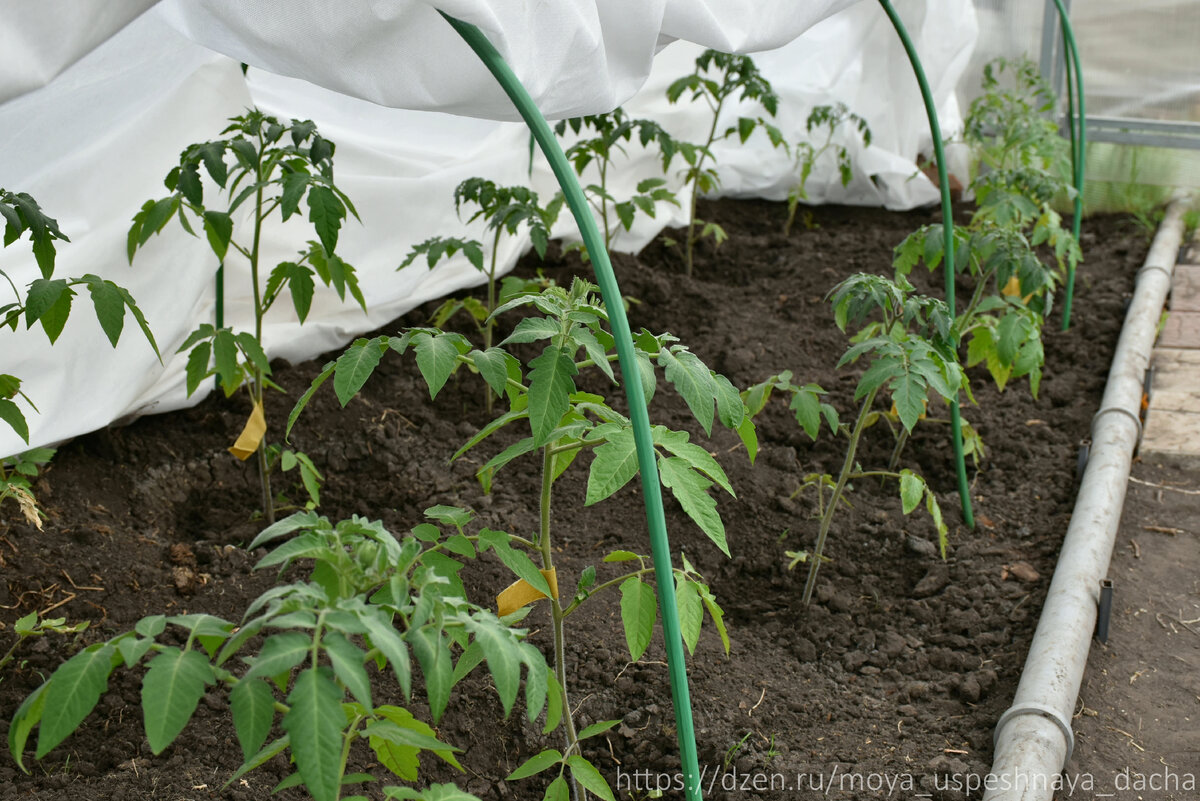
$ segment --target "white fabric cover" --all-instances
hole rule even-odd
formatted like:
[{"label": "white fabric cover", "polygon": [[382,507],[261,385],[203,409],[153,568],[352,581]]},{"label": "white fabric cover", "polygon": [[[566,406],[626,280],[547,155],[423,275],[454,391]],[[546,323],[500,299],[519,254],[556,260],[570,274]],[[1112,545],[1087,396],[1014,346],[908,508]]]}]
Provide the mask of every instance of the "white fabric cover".
[{"label": "white fabric cover", "polygon": [[[358,269],[370,312],[339,302],[333,292],[319,287],[308,322],[299,327],[286,299],[273,308],[263,337],[269,355],[296,361],[330,350],[426,301],[483,280],[463,259],[431,272],[420,266],[394,272],[412,245],[436,234],[482,236],[480,225],[469,230],[453,213],[452,190],[463,179],[477,175],[502,183],[530,182],[546,198],[557,189],[540,154],[529,176],[528,133],[520,123],[490,121],[514,115],[490,76],[430,5],[414,2],[272,3],[265,0],[165,0],[139,15],[147,0],[8,3],[0,54],[0,187],[32,194],[72,240],[59,246],[57,277],[97,273],[129,288],[148,317],[166,362],[161,366],[129,318],[118,349],[107,345],[83,292],[60,339],[52,349],[40,329],[1,332],[0,371],[20,376],[41,414],[28,409],[32,446],[57,442],[130,416],[179,408],[200,399],[185,397],[180,343],[197,324],[213,320],[215,260],[204,241],[190,237],[174,221],[127,263],[124,242],[130,219],[144,201],[167,194],[161,181],[187,144],[216,137],[227,119],[253,104],[280,116],[314,119],[323,135],[337,144],[336,177],[364,217],[343,227],[338,253]],[[504,0],[445,0],[440,7],[486,31],[550,117],[601,112],[623,103],[631,115],[653,117],[681,138],[701,141],[709,123],[698,106],[667,105],[664,87],[686,73],[703,46],[762,52],[755,58],[782,98],[777,123],[792,142],[800,137],[811,106],[841,100],[870,122],[875,140],[865,151],[852,136],[843,141],[855,153],[856,178],[843,189],[829,162],[821,163],[807,185],[812,200],[906,208],[936,201],[936,193],[914,164],[930,142],[921,100],[901,45],[877,4],[837,0],[803,3],[757,0],[580,0],[540,5]],[[920,50],[937,98],[945,136],[961,123],[953,93],[977,35],[972,5],[964,0],[902,0],[896,4]],[[716,149],[724,194],[784,198],[797,175],[790,160],[758,134],[743,148],[724,141]],[[243,330],[252,323],[247,266],[232,258],[226,264],[226,322]],[[306,222],[290,221],[265,230],[264,269],[293,255],[312,234]],[[618,197],[660,170],[653,156],[634,146],[611,187]],[[664,205],[655,221],[644,219],[616,240],[618,249],[637,250],[664,226],[684,223],[682,211]],[[26,239],[0,251],[0,266],[22,287],[38,276]],[[529,243],[505,238],[499,260],[507,271]],[[15,453],[26,445],[0,425],[0,453]],[[565,215],[555,233],[571,239],[575,229]],[[463,117],[421,109],[450,109]],[[243,78],[240,61],[253,65]]]}]

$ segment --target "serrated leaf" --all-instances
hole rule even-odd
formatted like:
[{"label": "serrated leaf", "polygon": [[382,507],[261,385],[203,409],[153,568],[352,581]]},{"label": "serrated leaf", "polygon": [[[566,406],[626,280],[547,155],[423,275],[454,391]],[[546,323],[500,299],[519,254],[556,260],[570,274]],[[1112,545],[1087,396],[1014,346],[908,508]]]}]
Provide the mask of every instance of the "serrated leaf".
[{"label": "serrated leaf", "polygon": [[206,686],[214,680],[213,672],[208,660],[195,650],[184,651],[169,647],[152,660],[143,681],[141,693],[146,734],[153,754],[159,754],[181,733],[193,714]]},{"label": "serrated leaf", "polygon": [[567,764],[573,777],[590,792],[608,801],[615,801],[613,794],[606,781],[597,769],[583,757],[577,754],[572,754],[567,759]]},{"label": "serrated leaf", "polygon": [[713,621],[722,642],[726,655],[730,654],[730,640],[724,622],[724,613],[722,608],[718,605],[714,596],[706,585],[697,583],[697,588],[703,603]]},{"label": "serrated leaf", "polygon": [[793,396],[790,406],[798,422],[810,439],[815,441],[820,430],[820,403],[818,395],[801,387]]},{"label": "serrated leaf", "polygon": [[27,444],[29,443],[28,423],[20,409],[14,402],[6,398],[0,398],[0,419],[7,423],[22,440]]},{"label": "serrated leaf", "polygon": [[41,685],[23,701],[14,713],[11,719],[8,732],[8,742],[10,753],[23,772],[30,773],[23,764],[23,754],[28,737],[33,728],[40,722],[44,710],[45,700],[45,694],[48,687],[48,682]]},{"label": "serrated leaf", "polygon": [[226,256],[232,237],[233,223],[229,213],[205,210],[203,217],[203,224],[208,243],[219,260],[223,262]]},{"label": "serrated leaf", "polygon": [[923,413],[926,394],[925,383],[912,373],[907,373],[894,379],[890,385],[893,400],[896,405],[900,420],[906,430],[911,431]]},{"label": "serrated leaf", "polygon": [[48,681],[35,758],[40,759],[72,733],[95,706],[101,694],[107,689],[108,677],[112,669],[113,646],[105,643],[92,645],[78,653],[58,668]]},{"label": "serrated leaf", "polygon": [[925,490],[925,483],[924,479],[910,470],[906,469],[900,472],[900,492],[902,503],[903,514],[909,514],[919,505]]},{"label": "serrated leaf", "polygon": [[337,677],[363,706],[369,709],[373,707],[371,699],[371,685],[364,664],[366,654],[337,631],[328,633],[322,638],[321,643],[330,659],[331,664]]},{"label": "serrated leaf", "polygon": [[299,211],[299,205],[304,193],[312,178],[308,173],[299,171],[285,172],[281,180],[282,186],[280,209],[283,222]]},{"label": "serrated leaf", "polygon": [[421,667],[424,676],[431,717],[436,725],[444,712],[449,699],[453,673],[452,659],[448,644],[445,639],[437,629],[420,628],[408,631],[408,639]]},{"label": "serrated leaf", "polygon": [[481,547],[485,545],[495,551],[503,563],[519,578],[524,580],[539,592],[548,597],[552,594],[551,589],[545,577],[529,557],[522,551],[512,548],[505,533],[483,528],[480,533],[478,541]]},{"label": "serrated leaf", "polygon": [[213,340],[213,361],[223,389],[227,397],[232,395],[241,383],[242,373],[238,363],[238,350],[235,336],[230,329],[219,329],[215,334]]},{"label": "serrated leaf", "polygon": [[467,624],[474,637],[474,642],[479,643],[482,649],[502,703],[505,719],[509,715],[518,693],[520,684],[521,664],[520,653],[511,631],[497,621],[486,621],[472,620]]},{"label": "serrated leaf", "polygon": [[75,293],[63,279],[48,280],[40,278],[31,283],[26,299],[25,312],[27,328],[31,328],[36,323],[40,322],[51,343],[55,342],[62,332],[69,314],[73,297]]},{"label": "serrated leaf", "polygon": [[515,361],[514,357],[497,347],[492,347],[484,351],[474,350],[469,354],[476,368],[487,384],[497,396],[503,396],[506,389],[509,372],[509,361]]},{"label": "serrated leaf", "polygon": [[627,484],[638,472],[639,467],[632,428],[621,428],[594,450],[592,463],[589,470],[585,506],[590,505],[610,497]]},{"label": "serrated leaf", "polygon": [[90,279],[87,284],[93,303],[97,319],[111,344],[116,347],[123,328],[125,309],[125,303],[119,288],[111,282],[102,280],[97,276],[88,275],[83,278]]},{"label": "serrated leaf", "polygon": [[701,599],[693,582],[682,576],[677,576],[676,587],[676,601],[682,638],[690,654],[694,653],[698,641],[703,620],[704,609]]},{"label": "serrated leaf", "polygon": [[342,219],[345,215],[345,207],[334,192],[327,186],[317,185],[308,190],[307,201],[310,211],[309,219],[313,223],[321,242],[327,253],[331,253],[335,251]]},{"label": "serrated leaf", "polygon": [[569,407],[569,397],[576,389],[573,377],[579,372],[569,354],[565,350],[550,344],[541,355],[530,361],[528,401],[529,418],[535,446],[540,447],[546,444]]},{"label": "serrated leaf", "polygon": [[311,654],[312,638],[298,632],[282,632],[268,637],[264,642],[258,656],[254,658],[250,668],[243,676],[243,681],[259,677],[268,678],[288,672]]},{"label": "serrated leaf", "polygon": [[560,333],[561,324],[557,321],[541,317],[527,317],[519,321],[510,335],[501,343],[502,345],[533,342],[554,337]]},{"label": "serrated leaf", "polygon": [[458,365],[459,350],[452,335],[435,335],[415,336],[414,345],[418,367],[428,386],[431,399],[435,398]]},{"label": "serrated leaf", "polygon": [[405,697],[411,697],[411,666],[406,643],[389,621],[383,615],[364,610],[357,614],[365,629],[372,645],[386,657]]},{"label": "serrated leaf", "polygon": [[691,519],[695,522],[726,556],[730,555],[727,544],[724,526],[716,507],[716,501],[706,492],[713,483],[692,468],[685,459],[679,457],[659,458],[659,471],[662,484],[669,489]]},{"label": "serrated leaf", "polygon": [[627,579],[620,585],[621,595],[621,614],[631,661],[638,661],[646,650],[652,638],[654,624],[657,614],[657,599],[653,588],[635,576]]},{"label": "serrated leaf", "polygon": [[370,340],[358,339],[335,361],[334,376],[334,390],[343,409],[365,384],[381,360],[383,352],[378,338]]},{"label": "serrated leaf", "polygon": [[289,736],[291,753],[306,787],[315,801],[336,801],[340,788],[342,730],[347,720],[341,704],[343,693],[331,679],[327,668],[310,668],[299,673],[287,700],[290,710],[282,717],[281,726]]},{"label": "serrated leaf", "polygon": [[742,400],[739,392],[725,376],[718,374],[712,374],[716,389],[717,417],[723,425],[732,430],[736,430],[741,424],[745,416],[746,407]]},{"label": "serrated leaf", "polygon": [[564,757],[557,749],[547,749],[527,760],[505,777],[507,781],[515,781],[533,776],[561,763]]},{"label": "serrated leaf", "polygon": [[706,433],[711,436],[717,387],[710,370],[693,354],[687,351],[672,352],[669,347],[663,347],[659,355],[659,364],[664,367],[664,375],[668,382],[672,383]]},{"label": "serrated leaf", "polygon": [[662,426],[654,426],[652,430],[655,444],[660,446],[675,456],[681,457],[697,470],[704,474],[732,496],[736,496],[724,470],[711,454],[702,447],[689,441],[690,435],[683,431],[670,431]]},{"label": "serrated leaf", "polygon": [[252,679],[239,681],[230,692],[230,703],[235,732],[242,750],[244,760],[248,762],[262,747],[271,730],[274,717],[274,695],[269,685],[262,680]]}]

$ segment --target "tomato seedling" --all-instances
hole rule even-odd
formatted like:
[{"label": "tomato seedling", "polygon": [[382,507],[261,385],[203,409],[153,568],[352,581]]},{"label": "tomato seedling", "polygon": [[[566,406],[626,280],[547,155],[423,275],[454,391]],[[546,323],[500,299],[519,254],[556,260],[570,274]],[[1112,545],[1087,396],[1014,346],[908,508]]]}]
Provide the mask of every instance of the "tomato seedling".
[{"label": "tomato seedling", "polygon": [[[126,310],[130,312],[157,356],[161,358],[154,338],[143,314],[128,291],[114,283],[92,274],[67,279],[55,278],[56,241],[69,242],[54,219],[46,215],[33,197],[23,192],[13,192],[0,188],[0,214],[5,224],[3,245],[7,247],[28,233],[40,274],[23,293],[2,268],[0,272],[12,291],[14,299],[0,307],[0,323],[15,331],[24,317],[27,329],[40,324],[52,345],[59,338],[70,314],[77,287],[86,287],[90,294],[97,319],[111,345],[115,348],[123,330]],[[28,421],[15,399],[18,395],[36,411],[33,401],[21,390],[21,378],[8,374],[0,374],[0,418],[28,444],[29,440]]]},{"label": "tomato seedling", "polygon": [[[698,195],[711,193],[720,187],[719,176],[711,163],[716,161],[711,149],[716,142],[735,136],[744,144],[759,127],[766,133],[773,147],[789,149],[780,130],[761,117],[739,117],[736,123],[722,132],[718,130],[722,111],[732,96],[740,92],[739,100],[758,102],[770,117],[775,117],[778,105],[778,97],[749,56],[724,53],[709,48],[696,59],[694,72],[675,81],[668,87],[666,95],[672,105],[690,91],[692,102],[702,101],[713,115],[706,141],[700,145],[677,140],[676,149],[688,165],[684,172],[685,186],[691,185],[691,192],[686,239],[684,246],[686,275],[692,275],[694,245],[701,238],[712,236],[718,246],[727,237],[723,229],[715,223],[697,220],[695,214]],[[697,224],[703,225],[700,232],[696,233]]]},{"label": "tomato seedling", "polygon": [[[222,267],[233,250],[248,262],[253,302],[254,331],[236,331],[231,327],[203,323],[185,339],[177,352],[189,352],[186,371],[187,394],[191,395],[206,378],[215,374],[227,397],[246,384],[262,431],[234,454],[243,459],[255,452],[262,491],[263,514],[269,524],[275,521],[275,500],[271,492],[269,446],[265,438],[264,393],[267,386],[278,387],[269,380],[271,369],[262,345],[263,322],[267,313],[285,292],[290,295],[296,317],[303,325],[311,308],[316,278],[345,300],[347,292],[366,311],[354,268],[335,253],[342,223],[349,214],[360,219],[352,201],[334,184],[333,163],[335,145],[320,135],[312,121],[286,121],[254,109],[231,119],[220,139],[188,146],[163,181],[171,194],[158,200],[148,200],[134,217],[128,236],[127,251],[131,263],[136,253],[175,216],[190,235],[199,227]],[[277,210],[283,223],[300,214],[303,201],[318,239],[309,241],[294,260],[281,262],[265,275],[260,259],[263,224]],[[250,244],[234,238],[234,216],[249,201],[251,219]],[[224,209],[212,208],[206,201],[201,168],[229,200]]]},{"label": "tomato seedling", "polygon": [[[664,178],[651,178],[638,182],[635,195],[620,201],[610,193],[608,180],[616,153],[627,155],[623,143],[631,143],[635,133],[642,148],[657,145],[663,172],[667,172],[678,147],[668,132],[652,120],[631,118],[619,107],[612,112],[560,121],[554,129],[562,137],[569,128],[577,135],[586,129],[596,135],[574,142],[564,153],[581,179],[589,166],[594,166],[599,182],[586,185],[584,191],[601,221],[606,246],[610,246],[617,230],[611,223],[610,208],[626,231],[630,230],[638,213],[655,218],[657,204],[663,202],[680,206],[675,193],[668,189]],[[585,260],[587,256],[586,249],[580,244]]]},{"label": "tomato seedling", "polygon": [[[159,754],[178,738],[209,688],[228,692],[230,715],[245,762],[226,781],[226,786],[286,751],[296,771],[274,789],[303,785],[315,801],[337,801],[345,786],[374,780],[370,775],[345,773],[352,748],[368,747],[379,765],[405,781],[417,781],[420,752],[429,752],[460,771],[455,747],[439,740],[433,728],[399,705],[378,702],[373,684],[389,667],[405,699],[412,698],[413,656],[420,667],[433,725],[444,715],[452,688],[465,674],[463,660],[488,666],[506,715],[513,709],[524,672],[525,713],[534,720],[548,704],[548,669],[540,651],[524,641],[525,633],[466,600],[452,560],[442,552],[463,547],[430,522],[416,526],[411,535],[398,540],[379,522],[357,517],[335,523],[309,512],[292,515],[263,530],[249,547],[273,546],[255,567],[280,569],[312,559],[307,579],[269,589],[248,607],[240,625],[205,614],[155,615],[141,619],[131,631],[87,647],[62,664],[14,713],[9,729],[9,750],[21,769],[32,729],[38,727],[35,755],[40,760],[78,727],[99,701],[114,668],[146,666],[141,691],[145,731],[152,753]],[[413,798],[411,787],[384,787],[388,797]],[[450,797],[444,784],[428,798]],[[458,666],[453,663],[452,647],[464,650]],[[268,742],[276,722],[283,733]]]},{"label": "tomato seedling", "polygon": [[[591,452],[585,506],[610,498],[639,473],[630,420],[609,406],[602,395],[580,391],[575,382],[581,370],[594,369],[616,384],[611,364],[616,358],[613,337],[606,327],[607,314],[592,285],[577,278],[570,288],[552,286],[537,294],[521,295],[498,307],[493,314],[531,305],[543,314],[523,319],[499,346],[479,351],[463,335],[426,328],[409,329],[400,335],[358,340],[335,361],[327,364],[291,414],[292,423],[318,388],[332,376],[336,395],[343,406],[361,389],[387,350],[403,354],[411,347],[432,399],[437,397],[452,376],[464,365],[479,374],[493,394],[508,401],[509,409],[468,440],[452,458],[456,460],[508,425],[527,427],[527,435],[500,451],[475,472],[484,490],[489,492],[497,472],[517,458],[530,456],[540,460],[539,531],[528,536],[490,535],[499,554],[533,598],[549,598],[555,654],[554,665],[564,710],[569,710],[564,621],[586,598],[608,587],[620,587],[622,616],[631,659],[638,660],[651,640],[656,608],[655,590],[641,578],[650,571],[645,557],[622,549],[605,556],[606,563],[639,562],[640,568],[598,585],[595,568],[584,570],[569,604],[560,598],[551,527],[553,484],[583,453]],[[658,384],[656,366],[680,395],[706,434],[717,422],[739,433],[752,459],[758,450],[755,430],[738,391],[669,334],[653,335],[643,330],[634,337],[640,377],[648,403]],[[725,554],[729,554],[725,528],[709,490],[715,485],[732,495],[734,491],[718,462],[684,432],[656,425],[652,430],[660,479],[684,511]],[[681,625],[688,648],[695,648],[706,609],[728,650],[722,611],[698,575],[687,562],[676,574]],[[566,777],[594,792],[591,772],[580,764],[579,741],[589,731],[577,732],[571,715],[564,711],[565,751],[544,752],[522,776],[560,766],[551,788],[565,787]],[[524,363],[505,347],[537,343],[541,352]],[[513,556],[523,550],[541,562],[537,567],[527,555]]]},{"label": "tomato seedling", "polygon": [[807,435],[815,440],[824,421],[834,435],[848,438],[842,466],[835,480],[831,474],[806,476],[801,488],[816,485],[821,526],[812,552],[788,552],[790,570],[803,560],[809,564],[802,602],[810,602],[834,516],[850,481],[870,477],[898,479],[903,514],[911,513],[923,499],[938,531],[941,554],[945,557],[948,533],[937,499],[922,477],[910,470],[862,470],[855,459],[863,432],[884,415],[873,407],[880,391],[890,394],[900,425],[909,433],[924,415],[929,395],[950,401],[969,386],[956,358],[949,309],[942,301],[918,295],[902,276],[893,281],[879,275],[856,274],[841,283],[829,293],[837,325],[844,332],[847,326],[863,323],[872,315],[879,318],[862,326],[838,364],[839,368],[866,356],[871,361],[857,384],[854,399],[860,405],[853,425],[843,425],[835,408],[822,399],[827,393],[817,384],[796,385],[789,370],[747,389],[743,396],[749,413],[758,414],[765,406],[775,389],[791,394],[790,407]]},{"label": "tomato seedling", "polygon": [[[855,130],[864,147],[869,147],[871,142],[871,132],[866,120],[851,111],[845,104],[814,106],[806,121],[806,131],[811,135],[813,131],[824,128],[828,131],[822,144],[818,147],[805,140],[798,141],[792,148],[794,161],[799,170],[799,181],[789,192],[787,200],[788,213],[783,230],[785,236],[789,235],[800,202],[808,198],[806,185],[817,162],[824,154],[832,149],[835,156],[840,180],[843,187],[848,185],[853,176],[851,154],[846,146],[834,143],[834,138],[839,129],[849,127]],[[805,212],[804,221],[806,228],[813,228],[810,212]]]}]

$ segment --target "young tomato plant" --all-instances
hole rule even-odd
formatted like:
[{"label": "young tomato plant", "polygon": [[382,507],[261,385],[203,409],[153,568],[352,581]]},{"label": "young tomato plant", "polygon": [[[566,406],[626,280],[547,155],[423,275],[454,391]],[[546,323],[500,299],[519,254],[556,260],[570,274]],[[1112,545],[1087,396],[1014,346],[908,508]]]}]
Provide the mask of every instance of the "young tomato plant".
[{"label": "young tomato plant", "polygon": [[[463,565],[444,554],[473,548],[459,533],[446,535],[435,524],[420,524],[410,536],[398,540],[378,522],[356,517],[333,524],[309,512],[297,513],[264,530],[249,547],[274,546],[255,567],[283,569],[302,560],[313,560],[307,580],[276,586],[251,603],[239,625],[206,614],[156,615],[141,619],[131,632],[89,646],[64,663],[18,708],[11,721],[8,740],[12,756],[23,770],[25,749],[34,727],[38,727],[35,755],[40,760],[80,725],[106,690],[111,672],[122,664],[131,669],[147,662],[141,692],[146,736],[153,753],[159,754],[179,736],[210,687],[228,691],[233,726],[245,760],[226,785],[286,751],[296,771],[274,789],[303,785],[315,801],[337,801],[345,786],[375,780],[371,775],[345,773],[353,748],[369,747],[378,764],[405,781],[417,781],[420,752],[429,752],[459,770],[456,748],[437,739],[434,730],[403,707],[377,701],[375,686],[388,667],[406,699],[412,698],[412,655],[420,668],[434,725],[443,717],[453,686],[471,669],[486,661],[507,716],[516,702],[524,668],[526,711],[532,721],[546,706],[549,672],[540,651],[523,641],[524,634],[466,599],[456,572]],[[427,796],[402,787],[385,787],[388,797],[437,799],[444,786]],[[283,734],[268,741],[277,723]]]},{"label": "young tomato plant", "polygon": [[42,514],[38,508],[32,489],[32,479],[36,478],[41,468],[50,462],[55,452],[54,448],[36,448],[16,455],[0,460],[0,504],[11,497],[16,502],[24,519],[39,530],[42,530]]},{"label": "young tomato plant", "polygon": [[610,193],[608,179],[611,173],[614,156],[618,153],[627,155],[622,143],[630,143],[636,133],[641,146],[657,145],[665,174],[677,150],[676,142],[663,128],[653,121],[643,119],[631,120],[619,106],[612,112],[560,121],[555,128],[557,134],[562,137],[569,127],[576,135],[588,128],[595,136],[577,141],[566,150],[566,155],[581,178],[588,167],[594,165],[600,183],[587,184],[584,191],[602,223],[606,246],[610,246],[617,230],[611,223],[610,209],[614,212],[620,225],[629,231],[639,211],[652,218],[656,217],[656,204],[663,201],[679,207],[677,196],[666,187],[664,178],[645,179],[637,185],[635,195],[620,202]]},{"label": "young tomato plant", "polygon": [[[655,590],[641,578],[650,571],[645,557],[621,549],[605,556],[605,562],[639,562],[639,568],[598,585],[595,568],[586,569],[569,604],[560,597],[552,527],[553,483],[584,453],[591,452],[585,506],[606,500],[631,481],[639,473],[631,423],[599,395],[579,390],[575,379],[583,369],[597,370],[615,384],[611,363],[616,359],[613,338],[606,328],[607,314],[589,283],[577,279],[569,289],[553,286],[536,295],[521,295],[496,309],[496,314],[521,306],[532,306],[543,314],[523,319],[500,346],[478,351],[463,335],[424,328],[410,329],[399,336],[360,340],[323,370],[291,415],[293,421],[318,387],[332,376],[336,393],[343,406],[359,391],[386,351],[415,351],[417,366],[435,399],[458,368],[465,365],[477,372],[495,395],[508,401],[509,409],[478,432],[452,457],[457,459],[505,427],[516,424],[528,434],[490,458],[475,472],[485,491],[490,491],[496,473],[513,460],[529,455],[540,463],[539,530],[527,536],[509,536],[497,552],[519,579],[515,591],[529,599],[548,597],[552,623],[555,675],[562,697],[565,750],[544,752],[509,778],[517,778],[560,767],[546,795],[556,799],[569,780],[607,798],[579,751],[579,740],[600,731],[577,731],[569,711],[564,620],[586,599],[605,588],[620,587],[622,616],[631,658],[640,658],[651,638],[655,616]],[[737,389],[668,334],[655,336],[643,330],[635,338],[640,377],[647,400],[657,388],[656,366],[662,370],[707,434],[717,422],[739,433],[752,457],[757,451],[756,432]],[[653,439],[662,483],[721,551],[728,554],[724,525],[709,490],[715,485],[734,494],[723,469],[705,449],[691,442],[688,433],[654,426]],[[687,561],[677,575],[679,613],[686,643],[694,649],[706,608],[728,649],[721,608]],[[541,352],[523,363],[507,346],[537,343]],[[511,555],[525,550],[520,561]]]},{"label": "young tomato plant", "polygon": [[[190,396],[207,377],[215,373],[227,397],[246,384],[255,410],[251,417],[265,434],[266,423],[262,408],[271,369],[262,346],[263,321],[268,311],[287,291],[300,324],[304,322],[310,310],[315,287],[314,276],[344,299],[347,292],[366,310],[354,268],[334,253],[346,213],[359,217],[349,198],[333,183],[334,144],[320,136],[312,122],[280,120],[254,109],[230,120],[220,139],[188,146],[164,182],[171,195],[146,202],[134,217],[128,236],[128,260],[175,216],[188,234],[197,235],[189,214],[193,215],[218,261],[223,265],[232,249],[249,263],[254,317],[253,332],[202,324],[188,336],[177,352],[188,351],[187,390]],[[283,222],[301,213],[301,202],[305,202],[318,239],[309,242],[294,261],[282,261],[266,275],[259,259],[263,223],[277,210]],[[256,452],[262,492],[263,513],[268,522],[274,522],[275,501],[271,491],[268,446],[262,433],[234,453],[243,459]],[[222,210],[206,202],[201,167],[229,200]],[[234,238],[234,215],[249,201],[250,243]]]},{"label": "young tomato plant", "polygon": [[[806,184],[817,162],[824,154],[832,149],[835,155],[841,183],[845,188],[853,177],[851,155],[844,145],[835,145],[833,139],[840,128],[849,127],[855,129],[864,147],[869,147],[871,140],[871,131],[866,121],[840,102],[835,105],[823,105],[814,107],[806,121],[806,130],[810,135],[816,130],[824,128],[828,131],[822,144],[816,148],[810,141],[802,140],[793,145],[793,157],[799,170],[799,181],[789,192],[787,200],[788,212],[783,231],[785,236],[789,234],[800,202],[807,199]],[[805,226],[811,228],[811,214],[805,213]]]},{"label": "young tomato plant", "polygon": [[[945,557],[947,532],[936,497],[922,478],[911,470],[863,470],[855,461],[862,433],[884,415],[873,408],[879,392],[889,393],[902,429],[909,433],[923,416],[930,394],[950,400],[967,387],[967,380],[955,357],[949,311],[944,302],[916,294],[902,276],[893,281],[877,275],[857,274],[843,281],[830,294],[836,321],[841,330],[877,315],[878,319],[863,326],[839,362],[839,367],[865,357],[871,361],[856,386],[854,399],[860,406],[852,426],[841,423],[836,408],[821,399],[827,393],[816,384],[797,385],[788,370],[752,387],[743,393],[749,413],[756,414],[763,409],[775,389],[791,394],[790,407],[807,435],[815,441],[823,419],[835,436],[843,435],[848,439],[842,467],[835,479],[831,474],[807,476],[802,487],[817,486],[820,526],[813,552],[789,552],[789,569],[806,560],[810,566],[802,597],[805,604],[810,602],[832,521],[850,481],[869,477],[898,478],[903,513],[911,513],[923,499],[938,531],[941,552]],[[831,490],[826,502],[825,489]]]},{"label": "young tomato plant", "polygon": [[[2,268],[0,274],[13,293],[13,300],[0,306],[0,323],[15,331],[23,317],[28,330],[39,323],[52,345],[59,338],[68,319],[77,287],[86,287],[91,297],[98,322],[112,346],[116,347],[124,327],[125,313],[128,308],[156,355],[160,356],[156,343],[143,314],[128,291],[114,283],[92,274],[66,279],[54,277],[57,241],[69,241],[59,228],[56,220],[46,215],[33,197],[23,192],[13,192],[0,188],[0,215],[4,222],[4,247],[10,246],[28,232],[33,252],[40,274],[23,293]],[[21,378],[8,374],[0,374],[0,418],[28,444],[29,438],[28,421],[15,399],[18,395],[36,411],[36,406],[21,389]]]},{"label": "young tomato plant", "polygon": [[[729,54],[710,49],[705,51],[696,59],[694,72],[673,82],[667,89],[667,100],[674,105],[686,93],[690,92],[692,102],[701,101],[707,105],[713,117],[706,140],[702,145],[676,141],[676,149],[688,165],[684,173],[685,185],[692,185],[685,245],[685,267],[687,275],[692,275],[694,245],[700,239],[711,234],[718,245],[727,237],[719,225],[698,220],[695,216],[697,196],[715,191],[720,185],[719,177],[711,162],[715,161],[711,148],[717,142],[736,135],[743,145],[757,128],[764,129],[774,147],[788,148],[781,132],[762,117],[739,117],[737,123],[720,132],[718,128],[725,103],[738,92],[741,101],[757,101],[770,117],[775,117],[778,105],[778,97],[749,56]],[[695,227],[699,224],[703,226],[697,235]]]},{"label": "young tomato plant", "polygon": [[491,349],[495,324],[492,314],[499,303],[496,284],[499,243],[504,233],[515,237],[522,226],[526,227],[539,258],[544,258],[552,227],[562,207],[563,199],[557,195],[543,207],[536,193],[523,186],[497,186],[494,182],[477,177],[464,180],[455,190],[455,210],[461,215],[462,205],[470,203],[478,208],[466,222],[484,219],[486,230],[492,232],[491,256],[485,269],[483,247],[478,240],[439,236],[428,239],[412,249],[398,269],[408,267],[420,256],[425,256],[428,267],[432,270],[443,258],[448,258],[461,250],[473,266],[487,276],[487,302],[482,305],[472,298],[447,300],[434,314],[433,323],[440,329],[450,317],[461,309],[468,312],[482,336],[484,350]]}]

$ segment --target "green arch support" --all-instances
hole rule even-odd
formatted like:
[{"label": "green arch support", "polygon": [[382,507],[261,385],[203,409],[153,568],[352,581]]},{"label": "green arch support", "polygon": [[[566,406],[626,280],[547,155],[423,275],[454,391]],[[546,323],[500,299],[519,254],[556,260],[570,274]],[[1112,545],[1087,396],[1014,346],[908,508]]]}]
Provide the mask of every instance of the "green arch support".
[{"label": "green arch support", "polygon": [[[944,260],[946,280],[946,300],[952,315],[956,314],[955,307],[955,265],[952,207],[941,132],[937,113],[929,85],[915,47],[902,22],[889,0],[880,0],[881,5],[892,23],[903,44],[919,84],[930,126],[939,178],[943,219]],[[951,417],[953,448],[963,517],[967,526],[973,529],[975,525],[966,472],[963,445],[960,406],[956,397],[951,404]]]},{"label": "green arch support", "polygon": [[[1079,242],[1081,231],[1082,203],[1085,180],[1086,152],[1086,116],[1082,73],[1077,44],[1066,8],[1061,0],[1054,0],[1062,25],[1066,82],[1068,107],[1067,112],[1067,124],[1070,138],[1073,176],[1076,193],[1074,200],[1073,237]],[[1069,331],[1076,270],[1073,263],[1069,262],[1063,313],[1062,331]]]},{"label": "green arch support", "polygon": [[633,427],[667,654],[678,741],[687,801],[700,801],[702,794],[683,644],[677,610],[671,560],[659,479],[652,443],[648,413],[634,354],[632,338],[622,299],[604,241],[599,232],[577,179],[548,123],[526,90],[495,48],[477,27],[448,16],[443,12],[443,16],[480,58],[511,99],[546,157],[563,191],[588,251],[608,312]]}]

